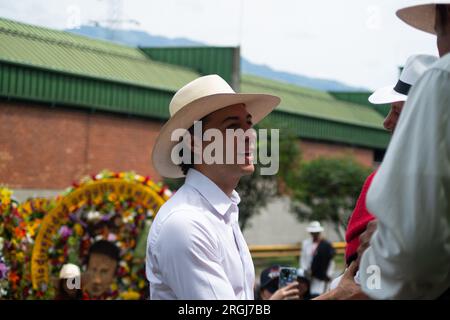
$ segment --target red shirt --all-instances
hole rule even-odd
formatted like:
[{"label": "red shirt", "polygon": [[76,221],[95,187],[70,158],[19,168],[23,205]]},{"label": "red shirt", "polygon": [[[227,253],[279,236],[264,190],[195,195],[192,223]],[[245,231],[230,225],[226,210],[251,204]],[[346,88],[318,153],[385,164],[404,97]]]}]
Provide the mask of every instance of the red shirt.
[{"label": "red shirt", "polygon": [[366,199],[367,193],[374,177],[377,171],[375,171],[368,176],[363,186],[355,207],[349,220],[345,236],[347,244],[346,247],[345,256],[347,264],[350,264],[352,260],[356,259],[357,251],[360,244],[359,236],[366,230],[367,224],[376,218],[367,210],[366,203]]}]

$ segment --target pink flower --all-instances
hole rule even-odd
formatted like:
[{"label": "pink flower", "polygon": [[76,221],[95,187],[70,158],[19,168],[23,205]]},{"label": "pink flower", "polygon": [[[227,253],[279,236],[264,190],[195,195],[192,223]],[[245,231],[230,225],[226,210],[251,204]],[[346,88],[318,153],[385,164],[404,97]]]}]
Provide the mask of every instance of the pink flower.
[{"label": "pink flower", "polygon": [[62,226],[59,231],[59,233],[61,237],[66,238],[72,235],[72,231],[69,227],[65,226]]}]

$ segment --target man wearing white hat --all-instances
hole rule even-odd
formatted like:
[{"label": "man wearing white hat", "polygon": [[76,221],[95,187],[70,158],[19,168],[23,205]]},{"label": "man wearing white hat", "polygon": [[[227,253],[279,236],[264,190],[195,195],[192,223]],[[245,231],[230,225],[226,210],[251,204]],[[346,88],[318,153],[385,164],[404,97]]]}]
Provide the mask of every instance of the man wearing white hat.
[{"label": "man wearing white hat", "polygon": [[450,18],[450,1],[434,1],[436,2],[404,8],[398,11],[397,16],[407,23],[421,30],[437,35],[437,44],[441,57],[417,82],[411,90],[406,104],[382,164],[375,177],[367,195],[367,207],[377,218],[379,224],[370,241],[370,246],[362,255],[359,269],[363,291],[372,298],[383,299],[434,299],[442,295],[450,286],[450,90]]},{"label": "man wearing white hat", "polygon": [[[186,177],[184,185],[160,209],[151,227],[147,241],[146,274],[150,284],[150,299],[253,299],[254,282],[255,278],[251,256],[238,224],[238,206],[240,199],[235,189],[241,177],[253,173],[253,148],[250,139],[245,139],[245,150],[239,151],[236,147],[219,150],[235,159],[242,154],[246,160],[242,163],[209,162],[196,148],[206,149],[211,142],[196,140],[195,126],[200,120],[206,135],[209,129],[222,133],[223,138],[227,129],[234,131],[240,129],[247,131],[272,111],[281,102],[278,97],[262,94],[237,94],[223,79],[216,75],[209,75],[197,79],[187,84],[175,94],[169,106],[170,118],[161,130],[152,152],[153,165],[162,176],[172,178]],[[174,132],[180,129],[189,132],[193,138],[193,142],[188,141],[188,152],[183,149],[183,159],[181,163],[173,157],[178,153],[179,140],[173,138]],[[198,161],[193,163],[185,160],[186,153],[191,153]],[[223,145],[227,146],[227,138]]]},{"label": "man wearing white hat", "polygon": [[[386,86],[378,89],[367,99],[373,104],[391,104],[391,108],[383,123],[384,128],[393,134],[404,105],[407,100],[409,91],[414,85],[423,73],[434,63],[439,59],[437,57],[430,55],[419,54],[410,56],[407,60],[398,81],[395,85]],[[349,219],[345,235],[346,244],[345,255],[345,261],[347,266],[359,258],[358,254],[362,252],[365,248],[366,243],[360,240],[361,234],[370,232],[376,228],[376,217],[367,209],[366,202],[367,192],[370,187],[376,172],[375,170],[366,178],[354,209]],[[331,282],[330,288],[335,289],[342,277],[342,275]],[[359,284],[359,275],[356,274],[355,281]]]},{"label": "man wearing white hat", "polygon": [[383,124],[384,128],[392,133],[395,129],[398,120],[405,102],[407,101],[408,95],[411,88],[418,80],[423,73],[434,63],[439,59],[435,56],[422,54],[416,54],[418,55],[413,55],[408,58],[400,75],[400,77],[396,84],[377,89],[369,98],[369,102],[373,104],[391,104],[391,108],[389,113],[386,117]]},{"label": "man wearing white hat", "polygon": [[59,275],[59,279],[57,289],[57,296],[54,298],[57,300],[82,300],[81,281],[81,275],[80,268],[74,264],[68,263],[64,264],[60,271]]},{"label": "man wearing white hat", "polygon": [[[408,96],[410,90],[426,70],[439,59],[436,56],[420,54],[410,56],[407,60],[398,81],[395,85],[388,86],[378,89],[369,97],[369,101],[374,104],[391,104],[391,108],[383,123],[384,128],[393,134],[404,105],[407,100]],[[370,187],[376,172],[375,171],[367,177],[357,201],[356,205],[349,219],[345,236],[347,244],[346,248],[345,257],[347,265],[358,258],[357,249],[361,250],[359,237],[368,227],[372,227],[375,222],[371,222],[376,218],[367,210],[366,203],[367,192]]]},{"label": "man wearing white hat", "polygon": [[326,240],[321,235],[324,230],[319,221],[312,221],[306,229],[308,233],[310,233],[311,237],[303,241],[302,244],[300,259],[299,264],[301,269],[305,271],[311,275],[310,292],[312,296],[317,296],[323,293],[327,290],[328,284],[334,271],[334,263],[333,259],[335,252],[331,244]]}]

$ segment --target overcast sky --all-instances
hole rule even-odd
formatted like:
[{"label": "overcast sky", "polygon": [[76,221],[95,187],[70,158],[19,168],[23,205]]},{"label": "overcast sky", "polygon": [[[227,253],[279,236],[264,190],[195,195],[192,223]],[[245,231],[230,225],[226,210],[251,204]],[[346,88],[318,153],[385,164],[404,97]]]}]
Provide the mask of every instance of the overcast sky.
[{"label": "overcast sky", "polygon": [[277,70],[291,72],[314,77],[338,80],[351,85],[373,89],[396,82],[398,74],[398,66],[403,64],[410,54],[419,53],[437,54],[435,37],[411,28],[396,18],[395,9],[423,1],[407,0],[239,0],[49,0],[44,1],[28,0],[13,1],[9,0],[0,0],[0,16],[37,25],[60,29],[75,27],[93,20],[103,22],[107,19],[136,20],[139,24],[123,23],[121,27],[143,30],[154,35],[170,37],[183,37],[213,45],[235,46],[240,44],[242,55],[254,63],[265,64]]}]

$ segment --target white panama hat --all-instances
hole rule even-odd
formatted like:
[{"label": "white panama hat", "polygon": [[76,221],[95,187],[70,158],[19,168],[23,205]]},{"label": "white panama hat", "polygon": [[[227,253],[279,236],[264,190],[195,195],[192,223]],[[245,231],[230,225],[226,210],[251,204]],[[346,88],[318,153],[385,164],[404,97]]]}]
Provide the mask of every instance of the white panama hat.
[{"label": "white panama hat", "polygon": [[172,161],[171,157],[172,149],[180,142],[171,140],[172,132],[177,129],[189,129],[197,121],[209,114],[226,107],[237,104],[244,104],[247,111],[251,114],[253,123],[256,124],[269,114],[281,102],[280,98],[272,95],[264,94],[244,94],[236,93],[226,81],[217,75],[208,75],[196,79],[187,84],[176,92],[171,101],[169,106],[170,118],[160,131],[152,152],[152,158],[153,166],[161,176],[169,178],[179,178],[184,176],[180,167]]},{"label": "white panama hat", "polygon": [[69,263],[64,265],[60,271],[59,276],[60,279],[71,279],[77,277],[79,277],[81,274],[80,269],[77,265]]},{"label": "white panama hat", "polygon": [[400,101],[406,101],[410,89],[417,81],[426,70],[428,70],[431,65],[438,60],[438,57],[430,55],[419,54],[417,55],[413,55],[408,58],[396,85],[383,87],[376,90],[368,99],[372,104],[385,104]]},{"label": "white panama hat", "polygon": [[422,4],[418,4],[400,9],[396,13],[397,17],[406,23],[413,27],[428,33],[436,34],[435,29],[436,5],[439,4],[446,4],[450,5],[450,1],[440,0],[433,1],[427,1]]},{"label": "white panama hat", "polygon": [[316,233],[323,232],[324,228],[321,225],[319,221],[312,221],[308,226],[306,230],[310,233]]}]

